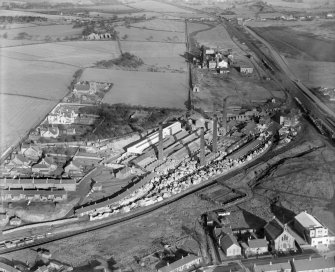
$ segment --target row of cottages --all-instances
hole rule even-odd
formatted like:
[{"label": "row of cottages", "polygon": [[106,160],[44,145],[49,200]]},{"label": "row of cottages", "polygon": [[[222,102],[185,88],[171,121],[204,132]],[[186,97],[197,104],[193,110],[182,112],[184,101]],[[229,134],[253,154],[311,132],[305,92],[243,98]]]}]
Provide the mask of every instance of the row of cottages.
[{"label": "row of cottages", "polygon": [[170,264],[168,262],[167,265],[156,270],[159,272],[173,272],[190,271],[195,269],[199,267],[202,262],[202,257],[197,256],[193,255],[189,255],[187,256],[182,258]]},{"label": "row of cottages", "polygon": [[252,271],[255,272],[335,272],[335,264],[334,257],[329,258],[323,257],[313,258],[309,257],[309,259],[303,259],[297,260],[293,259],[286,262],[282,262],[265,264],[260,265],[254,263]]},{"label": "row of cottages", "polygon": [[113,37],[114,36],[110,33],[105,33],[101,34],[97,33],[92,33],[86,36],[84,36],[85,39],[90,40],[97,40],[112,39]]},{"label": "row of cottages", "polygon": [[316,218],[309,214],[305,211],[304,211],[294,217],[294,226],[298,233],[306,242],[312,246],[317,247],[328,246],[335,243],[335,236],[329,234],[328,228],[321,224]]},{"label": "row of cottages", "polygon": [[5,202],[20,201],[54,201],[56,202],[63,201],[67,200],[67,192],[63,190],[50,191],[40,190],[2,190],[2,194],[0,196],[1,200]]},{"label": "row of cottages", "polygon": [[72,179],[45,179],[41,178],[36,179],[34,178],[20,179],[22,178],[16,179],[0,178],[0,189],[9,190],[20,190],[18,189],[24,190],[31,189],[35,190],[40,189],[47,190],[52,189],[70,191],[76,191],[77,187],[77,185],[76,180]]}]

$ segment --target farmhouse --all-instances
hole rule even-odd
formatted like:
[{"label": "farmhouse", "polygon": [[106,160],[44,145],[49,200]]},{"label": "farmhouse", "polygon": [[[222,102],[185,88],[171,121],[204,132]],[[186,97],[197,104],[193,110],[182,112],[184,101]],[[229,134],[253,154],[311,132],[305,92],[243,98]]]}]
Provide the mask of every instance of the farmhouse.
[{"label": "farmhouse", "polygon": [[84,37],[85,38],[88,40],[96,40],[111,39],[113,38],[113,35],[110,33],[106,33],[100,34],[96,33],[92,33]]},{"label": "farmhouse", "polygon": [[183,257],[175,262],[174,262],[170,264],[168,262],[167,266],[163,267],[158,269],[158,272],[177,272],[184,271],[197,268],[202,261],[202,257],[200,257],[192,255],[187,255],[189,256]]},{"label": "farmhouse", "polygon": [[40,136],[46,138],[57,138],[59,135],[60,134],[59,129],[58,127],[49,127],[45,129],[43,128],[40,129]]},{"label": "farmhouse", "polygon": [[237,256],[241,255],[241,248],[236,239],[232,234],[226,234],[226,235],[220,238],[219,242],[221,247],[225,253],[227,257]]},{"label": "farmhouse", "polygon": [[270,247],[272,250],[279,251],[287,251],[293,249],[295,249],[295,239],[290,232],[293,232],[288,228],[287,224],[282,224],[275,216],[271,221],[266,224],[264,228],[266,238],[270,243]]},{"label": "farmhouse", "polygon": [[329,235],[328,228],[322,225],[316,218],[309,214],[305,211],[304,211],[294,217],[294,225],[296,230],[297,230],[301,237],[302,237],[311,245],[317,247],[321,245],[323,245],[327,246],[335,240],[331,237],[329,237]]},{"label": "farmhouse", "polygon": [[239,69],[240,73],[247,74],[252,74],[253,72],[253,68],[251,67],[241,67],[243,66],[239,67]]}]

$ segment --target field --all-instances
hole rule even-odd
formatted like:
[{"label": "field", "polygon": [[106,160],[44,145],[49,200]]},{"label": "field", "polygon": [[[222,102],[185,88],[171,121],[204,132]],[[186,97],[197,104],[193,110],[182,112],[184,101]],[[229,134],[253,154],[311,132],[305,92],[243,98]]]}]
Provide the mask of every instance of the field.
[{"label": "field", "polygon": [[[6,48],[1,49],[1,67],[0,79],[1,83],[0,88],[2,103],[4,98],[8,101],[4,107],[8,110],[2,112],[1,117],[2,123],[1,132],[5,135],[3,139],[1,148],[12,144],[16,141],[39,120],[48,113],[55,104],[68,92],[67,88],[71,82],[74,72],[82,67],[92,66],[97,60],[108,59],[118,56],[119,53],[116,42],[108,41],[104,42],[74,42],[42,44],[21,46]],[[4,94],[16,95],[14,96],[5,96]],[[23,102],[27,100],[27,107]]]},{"label": "field", "polygon": [[143,1],[139,1],[135,3],[130,3],[129,6],[130,6],[137,9],[142,9],[146,11],[160,12],[167,13],[193,13],[186,9],[182,9],[171,5],[155,1],[145,0]]},{"label": "field", "polygon": [[26,33],[29,37],[29,41],[36,41],[36,40],[40,41],[44,40],[48,37],[52,38],[52,40],[60,39],[64,39],[65,37],[70,38],[81,37],[82,28],[73,28],[71,24],[67,24],[63,25],[59,24],[60,25],[37,25],[29,27],[20,27],[2,30],[0,30],[0,38],[7,32],[7,39],[11,40],[15,39],[19,43],[21,39],[18,38],[20,33]]},{"label": "field", "polygon": [[300,59],[316,61],[335,61],[335,56],[334,45],[332,41],[323,39],[322,40],[317,37],[312,33],[304,32],[297,31],[288,27],[280,27],[272,26],[274,27],[254,28],[256,32],[269,42],[276,48],[285,55],[293,58]]},{"label": "field", "polygon": [[132,27],[128,28],[123,26],[117,26],[119,27],[115,27],[115,30],[119,32],[119,36],[122,40],[133,41],[145,41],[162,42],[181,43],[185,42],[185,36],[184,32],[172,32],[155,30],[138,28],[136,27]]},{"label": "field", "polygon": [[93,80],[105,82],[110,82],[114,84],[112,90],[104,97],[103,102],[111,104],[122,103],[134,105],[139,105],[155,107],[182,108],[181,109],[185,108],[184,104],[187,99],[187,88],[186,73],[171,73],[149,72],[137,72],[117,70],[101,69],[86,69],[83,74],[81,80]]},{"label": "field", "polygon": [[130,7],[125,5],[117,4],[113,4],[109,5],[93,5],[85,8],[88,10],[97,10],[102,11],[107,13],[116,12],[131,12],[135,10]]},{"label": "field", "polygon": [[156,19],[152,19],[154,20],[143,21],[145,22],[140,22],[132,24],[132,26],[136,26],[136,27],[149,29],[166,31],[171,32],[179,32],[184,33],[185,31],[185,22],[180,20],[170,20]]},{"label": "field", "polygon": [[179,70],[186,71],[186,64],[184,56],[186,49],[184,44],[165,43],[155,42],[141,42],[121,41],[121,47],[123,52],[128,52],[135,55],[139,57],[143,60],[145,64],[149,65],[153,65],[157,67],[162,67],[166,68]]},{"label": "field", "polygon": [[24,135],[30,130],[30,128],[38,124],[39,121],[42,121],[45,116],[54,106],[56,102],[45,100],[41,100],[27,97],[6,95],[0,94],[0,140],[0,150],[1,154],[7,148],[14,143],[15,140],[17,140]]},{"label": "field", "polygon": [[7,48],[3,48],[1,51],[2,57],[6,63],[6,59],[18,59],[24,61],[35,61],[56,63],[78,67],[84,67],[91,66],[96,62],[100,60],[115,58],[119,56],[120,52],[115,41],[79,41],[75,42],[62,42],[49,44],[41,44],[21,46]]}]

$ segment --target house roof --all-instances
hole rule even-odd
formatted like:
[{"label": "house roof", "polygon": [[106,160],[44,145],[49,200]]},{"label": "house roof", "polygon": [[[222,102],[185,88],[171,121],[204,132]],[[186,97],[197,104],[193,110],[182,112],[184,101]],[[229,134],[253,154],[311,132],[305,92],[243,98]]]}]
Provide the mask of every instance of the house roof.
[{"label": "house roof", "polygon": [[254,271],[257,272],[266,272],[281,271],[285,269],[291,269],[291,266],[289,262],[274,263],[274,264],[270,262],[269,264],[263,265],[255,265],[254,267]]},{"label": "house roof", "polygon": [[265,232],[274,240],[275,239],[280,235],[282,234],[284,230],[284,226],[283,225],[277,218],[274,218],[266,224],[264,228]]},{"label": "house roof", "polygon": [[174,270],[198,259],[201,258],[201,257],[193,255],[189,255],[185,257],[184,257],[181,259],[177,260],[177,261],[170,264],[166,266],[159,269],[160,272],[167,272],[174,271]]},{"label": "house roof", "polygon": [[335,268],[335,262],[334,257],[330,258],[318,257],[320,258],[314,258],[297,260],[293,260],[292,263],[295,268],[295,271],[297,272],[302,271],[322,269],[331,268]]},{"label": "house roof", "polygon": [[221,238],[220,243],[220,244],[223,248],[227,249],[233,245],[235,245],[239,246],[239,245],[236,239],[232,234],[228,234]]},{"label": "house roof", "polygon": [[322,226],[320,222],[315,218],[311,215],[309,214],[305,211],[304,211],[295,216],[295,220],[299,222],[302,226],[306,228],[315,227],[320,227]]},{"label": "house roof", "polygon": [[4,263],[0,262],[0,269],[8,272],[20,272],[19,270],[11,266]]},{"label": "house roof", "polygon": [[33,168],[41,168],[42,170],[42,168],[46,169],[50,169],[49,168],[47,165],[43,164],[36,164],[31,167]]},{"label": "house roof", "polygon": [[15,157],[15,158],[24,163],[24,162],[28,163],[29,161],[29,159],[24,156],[20,154],[17,154]]},{"label": "house roof", "polygon": [[54,158],[50,157],[46,157],[42,159],[44,160],[43,161],[48,164],[54,164],[55,162],[54,163]]},{"label": "house roof", "polygon": [[249,248],[254,248],[267,247],[267,241],[264,239],[251,239],[253,240],[249,240],[248,243]]}]

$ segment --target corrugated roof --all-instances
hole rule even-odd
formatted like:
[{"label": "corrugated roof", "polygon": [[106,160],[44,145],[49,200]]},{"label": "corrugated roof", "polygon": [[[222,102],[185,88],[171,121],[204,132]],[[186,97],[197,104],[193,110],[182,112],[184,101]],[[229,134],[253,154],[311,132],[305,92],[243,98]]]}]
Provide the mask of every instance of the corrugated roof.
[{"label": "corrugated roof", "polygon": [[198,259],[202,257],[200,257],[192,255],[187,255],[189,256],[184,257],[181,259],[177,260],[177,261],[159,269],[160,272],[169,272],[174,270],[185,265]]},{"label": "corrugated roof", "polygon": [[331,268],[335,268],[335,262],[334,257],[330,258],[326,258],[321,257],[317,258],[305,259],[298,260],[294,260],[292,263],[295,268],[295,272],[310,270],[322,269]]},{"label": "corrugated roof", "polygon": [[318,220],[311,215],[309,214],[305,211],[302,212],[296,216],[295,215],[295,220],[297,220],[302,226],[306,228],[313,227],[320,227],[322,226]]}]

